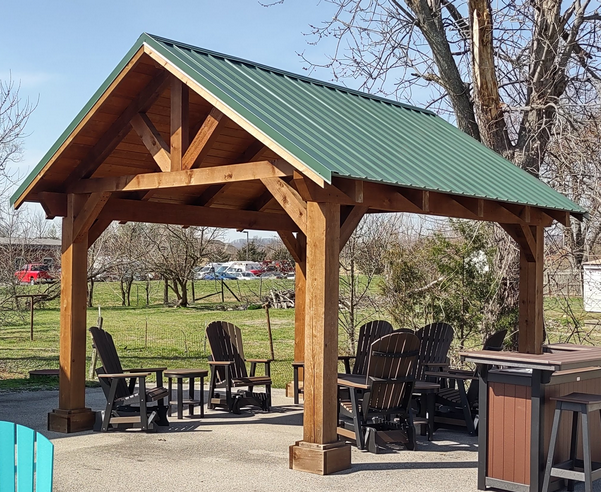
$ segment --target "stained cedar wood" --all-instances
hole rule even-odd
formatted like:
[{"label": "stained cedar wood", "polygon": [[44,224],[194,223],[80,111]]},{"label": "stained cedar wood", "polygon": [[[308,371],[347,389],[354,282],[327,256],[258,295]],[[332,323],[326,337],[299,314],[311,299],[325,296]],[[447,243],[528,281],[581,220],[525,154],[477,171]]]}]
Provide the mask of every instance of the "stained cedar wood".
[{"label": "stained cedar wood", "polygon": [[82,242],[73,243],[73,229],[75,221],[85,201],[85,197],[70,195],[68,202],[68,216],[63,219],[63,232],[62,251],[60,337],[60,359],[61,375],[59,381],[59,409],[64,410],[79,410],[85,408],[85,352],[77,348],[86,346],[86,302],[87,280],[86,274],[87,268],[87,232],[84,236]]},{"label": "stained cedar wood", "polygon": [[338,273],[340,206],[335,204],[308,202],[307,207],[307,265],[305,347],[305,381],[304,390],[305,406],[303,439],[307,442],[322,444],[337,442],[337,423],[335,418],[330,418],[337,413],[337,399],[330,396],[336,394],[337,352],[338,343],[337,320],[337,311],[327,307],[338,304]]},{"label": "stained cedar wood", "polygon": [[[306,236],[301,233],[297,233],[297,241],[303,254],[302,261],[296,263],[295,270],[295,324],[294,361],[305,361],[305,344],[306,294],[306,258],[304,255],[306,248]],[[303,367],[299,371],[299,378],[301,382],[304,378]]]}]

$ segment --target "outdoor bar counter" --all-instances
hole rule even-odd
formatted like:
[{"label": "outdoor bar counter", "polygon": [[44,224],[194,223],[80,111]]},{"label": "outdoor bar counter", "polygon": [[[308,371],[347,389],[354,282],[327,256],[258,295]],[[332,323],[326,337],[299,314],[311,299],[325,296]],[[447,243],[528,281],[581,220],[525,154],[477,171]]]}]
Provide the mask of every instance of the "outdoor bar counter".
[{"label": "outdoor bar counter", "polygon": [[[555,404],[551,397],[562,396],[574,392],[601,394],[601,348],[566,344],[546,345],[544,353],[539,355],[510,352],[477,351],[461,353],[461,360],[477,364],[480,376],[479,384],[478,477],[478,490],[489,488],[520,492],[541,490]],[[568,460],[570,420],[564,416],[561,421],[561,426],[555,458],[556,462]],[[593,418],[591,423],[592,435],[591,441],[593,461],[601,461],[601,430],[599,419]],[[578,452],[579,458],[581,454],[579,443]]]}]

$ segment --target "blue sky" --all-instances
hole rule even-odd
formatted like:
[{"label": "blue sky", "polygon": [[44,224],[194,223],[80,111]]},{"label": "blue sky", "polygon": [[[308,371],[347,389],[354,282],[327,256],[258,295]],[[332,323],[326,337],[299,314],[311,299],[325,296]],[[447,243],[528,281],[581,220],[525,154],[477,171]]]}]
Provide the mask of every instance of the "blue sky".
[{"label": "blue sky", "polygon": [[[265,8],[255,0],[171,1],[142,0],[64,1],[33,0],[24,2],[4,1],[2,8],[2,28],[0,32],[0,79],[7,80],[10,74],[14,81],[21,84],[20,95],[39,104],[28,122],[24,158],[16,166],[21,180],[37,163],[142,33],[147,32],[295,72],[302,73],[304,64],[297,53],[305,51],[316,61],[325,60],[328,44],[310,46],[306,35],[310,23],[317,23],[333,15],[332,5],[318,0],[288,0],[282,5]],[[329,79],[327,71],[312,73],[316,78]]]}]

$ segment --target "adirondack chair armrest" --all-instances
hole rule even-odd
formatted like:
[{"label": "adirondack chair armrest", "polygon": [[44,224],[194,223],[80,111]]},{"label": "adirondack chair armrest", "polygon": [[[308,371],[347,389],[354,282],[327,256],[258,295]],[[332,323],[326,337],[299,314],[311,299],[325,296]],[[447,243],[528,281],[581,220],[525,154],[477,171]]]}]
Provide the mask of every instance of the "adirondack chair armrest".
[{"label": "adirondack chair armrest", "polygon": [[156,373],[161,372],[161,373],[168,369],[166,368],[168,367],[159,367],[155,368],[143,368],[125,369],[124,372],[132,373],[145,372]]},{"label": "adirondack chair armrest", "polygon": [[300,368],[304,367],[304,361],[301,362],[295,361],[296,362],[292,362],[293,369],[294,368]]},{"label": "adirondack chair armrest", "polygon": [[467,371],[466,373],[456,371],[458,372],[450,371],[426,371],[424,374],[427,376],[432,376],[440,378],[460,380],[472,380],[479,378],[473,374],[475,373]]},{"label": "adirondack chair armrest", "polygon": [[441,370],[449,368],[450,363],[446,362],[440,363],[434,363],[428,362],[424,364],[428,369],[428,370],[432,369],[436,369]]},{"label": "adirondack chair armrest", "polygon": [[125,379],[133,377],[138,377],[143,378],[148,377],[152,374],[149,372],[138,372],[136,373],[127,373],[105,374],[98,374],[99,379],[100,378],[108,378]]},{"label": "adirondack chair armrest", "polygon": [[210,365],[217,366],[226,366],[233,365],[234,363],[234,361],[208,361],[209,366]]},{"label": "adirondack chair armrest", "polygon": [[356,357],[356,355],[338,355],[338,360],[346,360],[355,359]]}]

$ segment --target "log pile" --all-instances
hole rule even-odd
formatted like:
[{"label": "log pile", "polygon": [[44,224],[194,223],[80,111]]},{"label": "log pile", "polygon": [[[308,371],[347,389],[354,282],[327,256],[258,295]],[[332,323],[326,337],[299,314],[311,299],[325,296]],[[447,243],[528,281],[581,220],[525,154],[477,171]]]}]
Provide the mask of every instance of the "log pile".
[{"label": "log pile", "polygon": [[268,304],[270,308],[282,309],[293,308],[295,304],[295,290],[270,290],[270,294],[264,298],[264,302]]}]

